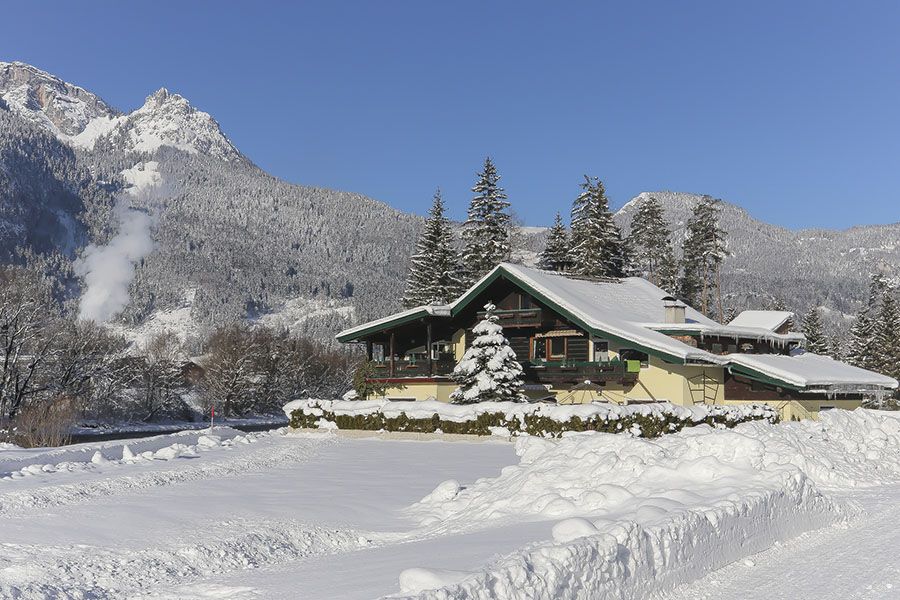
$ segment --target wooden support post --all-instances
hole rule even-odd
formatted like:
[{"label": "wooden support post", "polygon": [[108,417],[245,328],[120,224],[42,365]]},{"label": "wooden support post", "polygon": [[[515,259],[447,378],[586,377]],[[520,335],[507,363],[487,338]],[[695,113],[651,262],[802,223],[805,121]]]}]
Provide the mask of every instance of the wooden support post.
[{"label": "wooden support post", "polygon": [[432,344],[432,323],[428,322],[426,326],[426,349],[427,357],[428,373],[429,377],[433,376],[433,367]]},{"label": "wooden support post", "polygon": [[366,343],[366,351],[367,361],[372,361],[373,355],[373,343],[371,340],[367,340]]},{"label": "wooden support post", "polygon": [[395,332],[391,330],[389,341],[390,365],[390,376],[393,377],[395,376]]}]

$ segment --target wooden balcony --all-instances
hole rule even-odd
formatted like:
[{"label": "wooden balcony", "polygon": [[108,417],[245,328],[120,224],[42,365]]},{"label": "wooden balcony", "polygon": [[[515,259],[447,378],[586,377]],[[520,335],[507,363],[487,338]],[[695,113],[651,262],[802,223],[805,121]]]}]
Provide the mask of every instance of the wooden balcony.
[{"label": "wooden balcony", "polygon": [[522,363],[526,382],[532,383],[558,385],[563,384],[577,384],[589,381],[596,383],[620,383],[624,385],[631,385],[637,382],[640,369],[640,363],[636,361],[584,362],[534,362],[528,361]]},{"label": "wooden balcony", "polygon": [[431,372],[429,372],[429,365],[427,360],[418,360],[414,361],[404,360],[394,360],[394,366],[393,373],[391,373],[391,363],[387,360],[375,363],[376,379],[401,378],[416,378],[442,376],[448,376],[454,369],[456,362],[454,359],[445,359],[432,360],[432,365]]},{"label": "wooden balcony", "polygon": [[[542,323],[543,316],[541,309],[520,309],[516,310],[495,310],[494,313],[497,316],[499,324],[505,329],[510,328],[533,327],[539,327]],[[477,319],[480,320],[487,316],[485,311],[477,313]]]}]

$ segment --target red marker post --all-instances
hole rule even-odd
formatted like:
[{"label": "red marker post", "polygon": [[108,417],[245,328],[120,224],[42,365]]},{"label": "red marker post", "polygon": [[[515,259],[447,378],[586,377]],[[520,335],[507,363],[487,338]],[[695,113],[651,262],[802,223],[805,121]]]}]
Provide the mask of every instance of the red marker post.
[{"label": "red marker post", "polygon": [[212,431],[213,427],[214,420],[215,410],[214,406],[211,406],[210,413],[210,431]]}]

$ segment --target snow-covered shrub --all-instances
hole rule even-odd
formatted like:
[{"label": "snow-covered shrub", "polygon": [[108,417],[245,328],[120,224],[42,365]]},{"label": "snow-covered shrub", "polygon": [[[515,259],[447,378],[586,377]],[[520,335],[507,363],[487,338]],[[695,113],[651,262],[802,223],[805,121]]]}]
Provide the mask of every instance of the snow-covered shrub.
[{"label": "snow-covered shrub", "polygon": [[458,383],[459,387],[450,394],[451,401],[458,404],[465,404],[488,401],[524,401],[522,367],[504,335],[502,326],[498,322],[498,318],[493,312],[497,309],[492,302],[485,305],[486,317],[473,328],[474,338],[470,347],[452,373],[451,377]]},{"label": "snow-covered shrub", "polygon": [[302,400],[290,403],[284,407],[293,428],[322,428],[323,424],[340,429],[428,433],[434,432],[482,435],[529,435],[545,437],[561,437],[568,432],[587,432],[626,433],[636,437],[653,438],[688,427],[704,424],[716,427],[731,428],[740,423],[751,421],[778,422],[778,412],[767,406],[701,406],[684,407],[663,403],[623,406],[599,403],[582,405],[526,404],[515,402],[488,402],[461,406],[432,401],[419,402]]}]

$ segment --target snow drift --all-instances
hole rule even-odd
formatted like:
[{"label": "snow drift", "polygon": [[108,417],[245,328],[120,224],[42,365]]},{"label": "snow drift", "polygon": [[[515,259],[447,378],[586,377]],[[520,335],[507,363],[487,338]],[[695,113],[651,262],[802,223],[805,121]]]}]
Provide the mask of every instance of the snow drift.
[{"label": "snow drift", "polygon": [[700,426],[654,440],[604,434],[574,434],[558,440],[524,438],[517,441],[518,465],[506,467],[498,477],[478,480],[468,487],[447,481],[407,511],[435,535],[526,521],[557,521],[547,529],[554,540],[533,544],[465,576],[458,574],[438,587],[441,576],[425,577],[422,569],[402,575],[403,591],[418,598],[641,598],[673,587],[802,532],[852,517],[853,509],[822,493],[832,489],[900,482],[900,415],[861,410],[823,412],[822,420],[777,425],[743,424],[730,431]]}]

